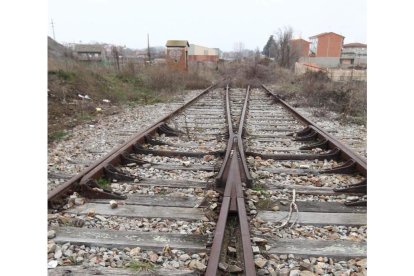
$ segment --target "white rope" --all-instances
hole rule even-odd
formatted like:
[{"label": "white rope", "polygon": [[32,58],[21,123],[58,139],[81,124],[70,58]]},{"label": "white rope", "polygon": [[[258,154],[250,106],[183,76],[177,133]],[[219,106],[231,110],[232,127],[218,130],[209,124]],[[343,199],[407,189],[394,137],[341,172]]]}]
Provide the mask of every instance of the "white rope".
[{"label": "white rope", "polygon": [[289,222],[292,216],[293,210],[296,210],[297,215],[295,221],[290,225],[289,229],[291,229],[296,223],[299,217],[299,213],[297,204],[296,203],[296,192],[294,188],[293,190],[293,196],[290,206],[289,214],[280,220],[286,219],[285,218],[287,217],[286,221],[282,222],[282,224],[281,225],[276,227],[276,229],[280,229],[286,226]]}]

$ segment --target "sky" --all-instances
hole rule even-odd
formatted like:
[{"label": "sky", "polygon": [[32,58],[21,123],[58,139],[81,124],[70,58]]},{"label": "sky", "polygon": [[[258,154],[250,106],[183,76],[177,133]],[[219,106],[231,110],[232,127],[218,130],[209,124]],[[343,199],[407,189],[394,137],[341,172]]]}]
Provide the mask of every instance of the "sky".
[{"label": "sky", "polygon": [[61,43],[86,43],[97,42],[124,45],[130,48],[146,48],[148,32],[151,46],[164,46],[167,40],[173,39],[180,40],[186,40],[190,43],[230,51],[234,50],[235,43],[242,42],[246,49],[255,50],[257,47],[262,50],[269,37],[280,29],[289,26],[293,28],[294,36],[306,39],[310,36],[325,32],[335,32],[345,36],[345,43],[357,42],[366,43],[367,29],[367,5],[366,0],[350,0],[344,1],[322,0],[237,0],[211,0],[207,1],[187,0],[148,0],[144,1],[132,0],[74,0],[68,1],[48,0],[48,35],[53,38],[53,33],[51,21],[53,20],[56,40]]}]

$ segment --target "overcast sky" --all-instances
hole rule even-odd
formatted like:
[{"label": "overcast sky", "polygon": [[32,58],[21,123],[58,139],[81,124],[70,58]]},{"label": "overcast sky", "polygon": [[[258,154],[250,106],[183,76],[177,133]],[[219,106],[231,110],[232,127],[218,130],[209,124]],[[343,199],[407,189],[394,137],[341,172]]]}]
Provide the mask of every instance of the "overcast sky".
[{"label": "overcast sky", "polygon": [[145,48],[147,43],[147,33],[149,33],[151,46],[163,46],[167,40],[172,39],[187,40],[191,43],[210,47],[219,48],[224,51],[232,51],[236,42],[243,42],[246,49],[254,49],[258,47],[262,50],[270,35],[275,33],[281,27],[289,26],[293,28],[295,36],[307,39],[311,36],[324,32],[332,31],[345,36],[345,43],[358,42],[366,43],[367,31],[367,5],[366,0],[349,0],[345,1],[331,0],[216,0],[203,1],[191,0],[147,0],[143,1],[133,0],[73,0],[69,1],[49,0],[48,5],[48,35],[53,37],[52,27],[50,23],[53,18],[55,29],[55,37],[58,42],[72,42],[79,43],[102,42],[120,45],[125,45],[130,48]]}]

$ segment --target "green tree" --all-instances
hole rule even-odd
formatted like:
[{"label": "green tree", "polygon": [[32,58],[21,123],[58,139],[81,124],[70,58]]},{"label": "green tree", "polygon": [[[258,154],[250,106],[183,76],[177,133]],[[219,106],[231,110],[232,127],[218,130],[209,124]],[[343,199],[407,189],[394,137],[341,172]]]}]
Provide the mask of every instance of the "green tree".
[{"label": "green tree", "polygon": [[275,57],[275,52],[277,48],[276,41],[274,39],[273,35],[271,35],[268,40],[266,44],[263,49],[263,54],[268,57]]}]

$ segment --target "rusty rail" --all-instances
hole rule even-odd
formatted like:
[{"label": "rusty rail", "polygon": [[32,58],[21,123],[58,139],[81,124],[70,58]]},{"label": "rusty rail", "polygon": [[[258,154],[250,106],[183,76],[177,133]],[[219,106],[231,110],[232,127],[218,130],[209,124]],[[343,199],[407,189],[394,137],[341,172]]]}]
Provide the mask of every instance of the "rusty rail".
[{"label": "rusty rail", "polygon": [[[275,99],[275,101],[281,104],[300,121],[307,125],[307,128],[296,134],[300,137],[312,137],[312,139],[317,138],[326,141],[325,146],[333,151],[339,151],[337,154],[338,157],[346,161],[351,161],[354,163],[349,163],[349,167],[351,167],[362,175],[367,179],[367,160],[354,152],[354,151],[347,146],[342,143],[324,130],[308,119],[303,116],[289,104],[283,100],[277,95],[272,92],[262,84],[262,88],[270,95]],[[337,189],[336,191],[346,192],[348,188],[352,192],[358,191],[366,194],[367,188],[367,180],[362,181],[364,182],[353,185],[350,185],[345,188]]]},{"label": "rusty rail", "polygon": [[[229,138],[223,163],[216,179],[216,185],[220,188],[224,189],[222,202],[206,272],[207,276],[217,276],[227,221],[230,215],[237,215],[241,234],[242,251],[238,255],[244,266],[243,275],[256,275],[249,230],[249,223],[246,211],[243,190],[243,182],[248,188],[253,183],[247,165],[242,139],[250,95],[250,86],[247,87],[239,125],[237,130],[233,129],[230,106],[229,86],[227,84],[225,95],[226,120],[228,124]],[[157,132],[167,132],[174,133],[174,130],[168,128],[165,121],[182,110],[217,85],[212,85],[182,106],[164,117],[154,124],[136,135],[119,147],[115,149],[71,179],[56,189],[49,192],[48,199],[49,203],[58,199],[75,190],[81,191],[91,197],[98,195],[102,197],[116,197],[121,195],[104,190],[97,191],[94,180],[108,173],[117,174],[115,166],[123,162],[126,154],[135,150],[138,143],[144,143],[149,137]],[[367,173],[366,160],[356,154],[350,149],[300,114],[292,107],[262,85],[263,89],[269,93],[276,101],[280,103],[300,121],[308,126],[303,130],[295,134],[298,139],[321,140],[320,145],[328,148],[335,152],[335,156],[348,162],[341,168],[336,169],[347,170],[354,169],[366,177]],[[366,189],[366,182],[351,186],[350,189]]]},{"label": "rusty rail", "polygon": [[246,113],[250,91],[250,86],[248,86],[244,104],[237,134],[233,132],[230,110],[229,97],[229,90],[227,85],[226,92],[226,111],[229,129],[229,141],[224,161],[217,179],[217,184],[225,186],[222,203],[211,250],[210,257],[205,275],[209,276],[213,276],[217,275],[224,237],[227,220],[230,213],[237,214],[241,233],[242,252],[238,252],[241,256],[244,266],[243,275],[256,275],[255,267],[250,239],[249,225],[245,205],[244,197],[242,187],[243,182],[251,181],[251,177],[247,168],[242,142],[242,136],[244,120]]}]

